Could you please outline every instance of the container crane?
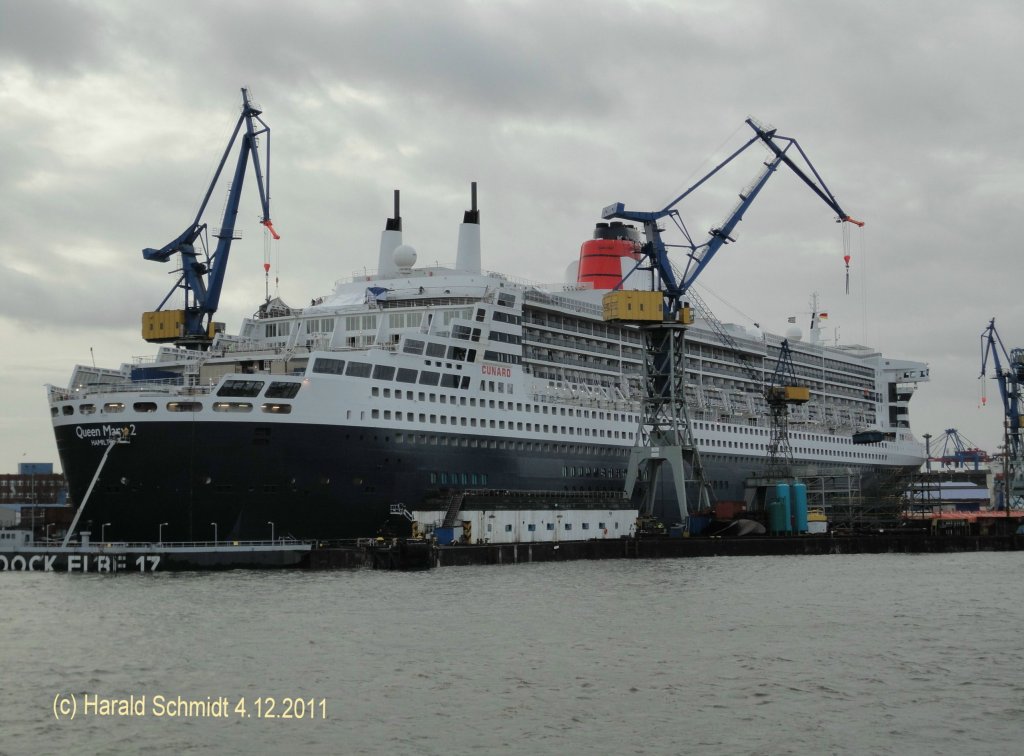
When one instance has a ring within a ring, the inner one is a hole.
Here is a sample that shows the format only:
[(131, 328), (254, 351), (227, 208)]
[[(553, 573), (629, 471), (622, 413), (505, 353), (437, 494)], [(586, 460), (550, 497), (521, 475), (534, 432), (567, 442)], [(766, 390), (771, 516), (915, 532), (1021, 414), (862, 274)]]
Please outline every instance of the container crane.
[[(672, 471), (680, 520), (685, 528), (689, 512), (686, 489), (686, 464), (690, 467), (702, 506), (709, 506), (709, 486), (704, 479), (698, 450), (694, 439), (685, 399), (685, 330), (693, 321), (692, 309), (686, 301), (687, 292), (721, 247), (734, 240), (734, 228), (781, 163), (786, 165), (837, 214), (837, 222), (864, 226), (843, 210), (795, 139), (779, 135), (775, 128), (766, 127), (749, 117), (745, 122), (755, 133), (749, 140), (662, 209), (653, 211), (627, 210), (621, 202), (604, 207), (602, 219), (620, 219), (642, 224), (646, 241), (638, 247), (639, 259), (623, 280), (638, 269), (653, 271), (655, 281), (651, 291), (622, 291), (622, 282), (603, 298), (604, 320), (638, 324), (644, 340), (645, 393), (637, 443), (631, 451), (624, 494), (631, 497), (639, 480), (646, 477), (649, 486), (640, 507), (641, 518), (652, 514), (653, 498), (661, 468), (667, 464)], [(751, 184), (739, 194), (739, 203), (723, 223), (711, 229), (705, 242), (695, 242), (680, 215), (677, 205), (757, 141), (764, 144), (772, 154)], [(668, 218), (681, 233), (686, 243), (669, 245), (664, 241), (659, 223)], [(685, 264), (678, 275), (669, 252), (669, 247), (685, 249)], [(805, 171), (789, 153), (791, 149), (801, 156)]]
[[(191, 348), (206, 349), (215, 337), (215, 325), (212, 318), (218, 308), (232, 241), (240, 236), (234, 230), (248, 161), (251, 156), (263, 213), (261, 221), (275, 240), (280, 239), (270, 219), (269, 126), (260, 118), (262, 111), (251, 102), (248, 90), (242, 87), (242, 110), (230, 139), (195, 218), (180, 235), (159, 249), (147, 248), (142, 251), (144, 259), (163, 263), (180, 254), (181, 266), (179, 278), (155, 311), (142, 313), (142, 336), (149, 342), (171, 342)], [(220, 229), (213, 228), (213, 236), (218, 240), (214, 254), (209, 254), (206, 239), (207, 224), (201, 220), (232, 148), (244, 125), (244, 129)], [(164, 306), (178, 288), (184, 289), (184, 308), (179, 310), (163, 310)], [(258, 155), (258, 138), (263, 135), (267, 138), (266, 160), (262, 169)]]
[(973, 469), (978, 470), (981, 463), (986, 463), (990, 461), (988, 453), (975, 446), (972, 442), (961, 435), (956, 428), (945, 429), (942, 438), (942, 449), (939, 457), (932, 457), (930, 461), (935, 461), (946, 467), (960, 467), (965, 468), (969, 465), (973, 465)]
[[(1004, 470), (1005, 500), (1010, 508), (1024, 508), (1024, 447), (1021, 436), (1021, 389), (1024, 382), (1024, 349), (1017, 348), (1007, 351), (995, 327), (995, 317), (981, 334), (981, 369), (980, 378), (985, 378), (989, 356), (993, 364), (993, 378), (997, 380), (1004, 413)], [(1004, 368), (1000, 355), (1007, 364)]]

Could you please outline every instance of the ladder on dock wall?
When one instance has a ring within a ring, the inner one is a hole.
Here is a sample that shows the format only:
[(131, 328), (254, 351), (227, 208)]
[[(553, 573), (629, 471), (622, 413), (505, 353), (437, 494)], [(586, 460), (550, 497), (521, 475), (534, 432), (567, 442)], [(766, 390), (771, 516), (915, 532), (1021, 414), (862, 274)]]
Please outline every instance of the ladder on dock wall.
[(453, 527), (456, 521), (456, 518), (461, 508), (465, 495), (465, 491), (458, 491), (451, 494), (448, 503), (448, 507), (442, 523), (442, 527)]

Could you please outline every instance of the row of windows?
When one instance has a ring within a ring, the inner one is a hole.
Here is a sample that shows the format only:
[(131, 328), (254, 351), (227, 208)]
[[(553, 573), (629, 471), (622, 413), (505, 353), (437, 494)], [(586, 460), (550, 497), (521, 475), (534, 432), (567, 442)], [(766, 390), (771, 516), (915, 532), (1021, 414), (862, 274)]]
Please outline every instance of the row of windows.
[(481, 337), (481, 328), (472, 328), (459, 324), (453, 326), (451, 333), (452, 337), (456, 339), (477, 342), (479, 342)]
[(515, 355), (502, 352), (497, 352), (490, 350), (485, 350), (484, 359), (488, 361), (505, 363), (506, 364), (521, 364), (522, 359), (519, 355)]
[(514, 325), (521, 325), (521, 316), (498, 311), (493, 311), (492, 318), (494, 321), (506, 323)]
[(345, 317), (345, 325), (347, 331), (376, 331), (377, 327), (377, 315), (355, 315)]
[[(216, 412), (241, 412), (245, 413), (253, 411), (254, 405), (249, 402), (225, 402), (221, 401), (211, 404), (212, 410)], [(204, 407), (202, 403), (197, 401), (172, 401), (166, 403), (166, 410), (172, 412), (185, 412), (194, 413), (203, 411)], [(261, 412), (276, 414), (289, 414), (292, 410), (292, 405), (284, 403), (264, 403), (260, 405)], [(132, 411), (138, 413), (153, 413), (159, 410), (158, 403), (149, 401), (133, 402)], [(100, 411), (105, 414), (112, 414), (123, 413), (126, 409), (126, 404), (122, 402), (107, 402), (100, 407)], [(97, 408), (96, 404), (84, 403), (79, 407), (79, 414), (86, 415), (96, 414)], [(64, 415), (74, 415), (74, 405), (63, 405), (62, 410)], [(57, 408), (53, 407), (50, 411), (52, 415), (57, 416)]]
[(568, 426), (561, 426), (527, 422), (486, 419), (474, 417), (454, 416), (375, 409), (371, 409), (371, 418), (400, 422), (418, 422), (433, 425), (488, 428), (499, 430), (512, 430), (542, 433), (559, 433), (570, 436), (586, 436), (621, 439), (632, 439), (634, 434), (616, 430), (596, 429)]
[[(707, 422), (697, 422), (695, 425), (697, 430), (704, 430), (765, 436), (770, 434), (769, 429), (750, 426), (738, 426)], [(793, 432), (789, 434), (791, 439), (809, 441), (814, 441), (822, 443), (839, 443), (852, 444), (852, 438), (802, 432)], [(748, 446), (740, 448), (758, 448)], [(735, 442), (738, 446), (743, 442)], [(733, 442), (729, 442), (729, 446), (732, 446)]]
[[(637, 422), (637, 417), (625, 413), (611, 412), (542, 404), (534, 404), (481, 398), (429, 393), (424, 392), (404, 391), (399, 388), (393, 389), (386, 387), (382, 388), (374, 386), (370, 389), (373, 397), (381, 396), (398, 400), (417, 401), (475, 407), (487, 407), (494, 409), (559, 416), (565, 416), (619, 422)], [(496, 387), (493, 381), (489, 381), (490, 387), (486, 389), (482, 380), (480, 389), (494, 392)]]
[[(824, 449), (816, 449), (801, 447), (793, 447), (794, 453), (800, 453), (810, 455), (841, 457), (852, 459), (873, 459), (877, 460), (885, 458), (883, 454), (874, 454), (866, 452)], [(769, 445), (764, 443), (718, 440), (720, 439), (695, 439), (697, 444), (712, 447), (758, 450), (767, 450)]]
[[(528, 532), (535, 532), (537, 528), (537, 523), (526, 523), (525, 520), (523, 524), (527, 525)], [(556, 524), (552, 522), (544, 523), (547, 531), (555, 531)], [(569, 531), (573, 530), (573, 524), (567, 522), (563, 524), (563, 530)], [(607, 530), (605, 522), (598, 522), (597, 529), (603, 531)], [(590, 530), (591, 528), (589, 521), (581, 524), (581, 530)], [(512, 532), (512, 524), (506, 524), (504, 528), (504, 532)], [(488, 523), (486, 531), (491, 532), (492, 526)], [(614, 529), (618, 531), (619, 524), (614, 522)]]
[(290, 333), (291, 325), (291, 321), (286, 321), (282, 322), (273, 322), (265, 324), (264, 329), (265, 338), (272, 338), (288, 336)]
[(573, 477), (622, 478), (626, 475), (626, 468), (603, 468), (578, 466), (562, 466), (562, 477)]
[(486, 473), (446, 472), (429, 472), (429, 482), (432, 484), (449, 485), (477, 485), (486, 486), (488, 483), (488, 478)]
[(314, 318), (306, 320), (305, 329), (306, 333), (330, 333), (334, 331), (335, 323), (334, 318)]
[[(427, 370), (419, 371), (413, 369), (367, 363), (329, 358), (315, 358), (312, 370), (317, 373), (369, 378), (388, 381), (394, 380), (401, 383), (426, 385), (455, 389), (468, 389), (470, 385), (470, 376), (460, 376), (453, 374)], [(374, 393), (379, 389), (374, 388)]]
[(427, 342), (417, 339), (406, 339), (403, 345), (403, 352), (408, 354), (423, 355), (425, 350), (427, 356), (447, 359), (460, 362), (465, 361), (472, 362), (476, 361), (476, 350), (463, 347), (451, 346), (446, 348), (444, 344), (432, 342)]
[(395, 433), (395, 443), (400, 444), (446, 446), (470, 448), (484, 448), (533, 452), (566, 454), (578, 454), (596, 456), (627, 456), (630, 448), (624, 447), (595, 446), (584, 444), (570, 444), (554, 442), (539, 442), (490, 438), (479, 438), (463, 436), (454, 436), (431, 434)]
[(506, 333), (499, 331), (492, 331), (489, 338), (494, 341), (517, 345), (521, 344), (521, 337), (518, 335)]
[[(258, 380), (226, 379), (217, 392), (217, 396), (230, 397), (255, 397), (259, 395), (265, 385), (264, 381)], [(302, 385), (300, 382), (294, 382), (272, 381), (264, 394), (265, 398), (280, 398), (291, 399), (295, 398)]]

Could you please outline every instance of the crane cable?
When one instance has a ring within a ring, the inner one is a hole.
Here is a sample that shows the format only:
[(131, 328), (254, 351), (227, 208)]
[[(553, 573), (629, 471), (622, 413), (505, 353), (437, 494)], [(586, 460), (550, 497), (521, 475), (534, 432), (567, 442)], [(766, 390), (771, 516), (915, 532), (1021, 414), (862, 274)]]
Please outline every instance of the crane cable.
[(849, 224), (842, 222), (842, 234), (843, 256), (845, 267), (845, 292), (848, 296), (850, 292), (850, 283), (849, 272), (851, 256), (850, 252), (851, 242), (851, 236)]

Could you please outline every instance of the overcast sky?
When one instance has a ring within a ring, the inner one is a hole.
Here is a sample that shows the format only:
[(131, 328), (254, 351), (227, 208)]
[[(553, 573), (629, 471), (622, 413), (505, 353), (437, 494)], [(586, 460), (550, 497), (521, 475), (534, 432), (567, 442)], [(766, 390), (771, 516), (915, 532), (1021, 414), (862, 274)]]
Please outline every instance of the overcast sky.
[[(700, 292), (722, 320), (784, 333), (789, 315), (805, 325), (812, 292), (829, 314), (829, 339), (871, 345), (889, 356), (926, 361), (933, 377), (910, 402), (916, 435), (954, 428), (989, 452), (1001, 444), (1001, 410), (995, 381), (980, 381), (979, 335), (993, 316), (1008, 348), (1024, 344), (1019, 216), (1024, 200), (1022, 145), (1024, 5), (1017, 0), (898, 2), (629, 0), (350, 2), (76, 2), (0, 0), (0, 330), (4, 347), (0, 368), (0, 472), (14, 472), (20, 461), (58, 461), (46, 404), (45, 384), (65, 385), (76, 362), (113, 367), (156, 352), (140, 338), (140, 313), (157, 308), (173, 282), (168, 267), (142, 260), (141, 248), (164, 246), (191, 222), (237, 117), (241, 85), (250, 87), (272, 130), (271, 215), (282, 238), (271, 250), (272, 274), (284, 301), (300, 306), (359, 269), (376, 267), (377, 244), (396, 187), (401, 189), (405, 240), (418, 250), (420, 262), (453, 262), (457, 231), (473, 180), (479, 181), (484, 267), (537, 282), (559, 282), (606, 205), (620, 200), (633, 209), (658, 209), (747, 138), (750, 114), (798, 140), (846, 211), (868, 224), (852, 235), (851, 290), (845, 294), (841, 229), (831, 210), (783, 168), (769, 183), (738, 229), (738, 243), (724, 248), (702, 275)], [(218, 318), (234, 330), (265, 296), (259, 201), (249, 176), (239, 218), (246, 237), (234, 244)], [(679, 207), (691, 229), (700, 234), (725, 217), (767, 153), (752, 147), (741, 163)], [(226, 189), (221, 186), (210, 205), (215, 226)]]

